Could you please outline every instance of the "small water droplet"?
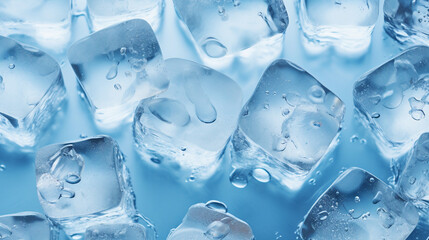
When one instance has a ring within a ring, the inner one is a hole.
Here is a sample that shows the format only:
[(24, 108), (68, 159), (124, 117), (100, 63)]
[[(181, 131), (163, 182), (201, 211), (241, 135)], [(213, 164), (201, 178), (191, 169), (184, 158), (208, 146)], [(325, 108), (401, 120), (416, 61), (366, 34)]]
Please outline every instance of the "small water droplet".
[(264, 105), (264, 109), (269, 109), (270, 107), (271, 106), (267, 103), (265, 104)]
[(309, 181), (309, 184), (314, 185), (312, 186), (316, 185), (316, 180), (313, 178), (312, 177)]
[(365, 213), (361, 216), (362, 220), (367, 220), (370, 216), (371, 215), (370, 212), (367, 212)]
[(414, 120), (419, 121), (425, 118), (425, 112), (424, 114), (423, 110), (419, 110), (413, 109), (414, 110), (410, 110), (409, 113)]
[(107, 74), (106, 73), (106, 78), (107, 80), (111, 80), (115, 78), (116, 78), (116, 77), (118, 73), (118, 66), (119, 65), (115, 64), (111, 66)]
[(230, 176), (230, 181), (233, 185), (234, 186), (238, 188), (244, 188), (247, 186), (248, 182), (248, 172), (245, 170), (237, 169), (233, 171)]
[(7, 167), (3, 164), (0, 164), (0, 172), (4, 171), (6, 168)]
[(324, 102), (324, 99), (326, 94), (324, 90), (321, 86), (317, 85), (313, 85), (309, 90), (308, 93), (310, 100), (314, 102), (315, 103), (320, 103)]
[(186, 151), (188, 149), (185, 147), (181, 147), (181, 149), (180, 147), (181, 151)]
[(284, 109), (282, 112), (282, 116), (287, 116), (290, 112), (290, 110), (288, 109)]
[(83, 133), (81, 133), (79, 137), (82, 138), (87, 138), (87, 135)]
[(367, 142), (368, 141), (364, 138), (360, 139), (360, 141), (361, 144), (366, 144)]
[(234, 7), (238, 7), (241, 3), (240, 4), (240, 0), (233, 0), (233, 3)]
[(122, 86), (118, 83), (114, 84), (114, 86), (115, 90), (119, 90), (118, 91), (122, 89)]
[(215, 38), (211, 37), (210, 37), (206, 39), (201, 46), (205, 53), (210, 57), (215, 58), (219, 58), (225, 56), (227, 53), (227, 48)]
[(8, 69), (12, 69), (11, 70), (15, 68), (15, 64), (11, 63), (11, 65), (10, 63), (8, 67), (10, 68)]
[(121, 49), (120, 47), (120, 53), (121, 55), (125, 55), (127, 51), (127, 48), (126, 47), (122, 47)]
[(322, 125), (322, 123), (318, 121), (312, 121), (312, 124), (311, 125), (317, 128), (320, 128)]
[(378, 191), (374, 197), (372, 201), (373, 204), (378, 204), (382, 199), (382, 192), (380, 191)]
[(359, 196), (355, 196), (355, 198), (354, 199), (356, 203), (359, 203), (360, 201), (360, 197)]
[(157, 158), (152, 158), (154, 157), (150, 158), (151, 161), (156, 164), (160, 164), (161, 163), (161, 159)]
[(323, 221), (327, 219), (329, 214), (327, 211), (322, 211), (318, 213), (319, 219), (319, 220)]
[(269, 182), (271, 178), (271, 174), (270, 176), (269, 172), (262, 168), (257, 168), (253, 170), (251, 174), (254, 179), (260, 182), (265, 183)]
[(375, 180), (372, 176), (369, 180), (370, 183), (374, 183), (375, 181)]
[(287, 139), (283, 137), (275, 136), (273, 142), (273, 144), (272, 149), (277, 152), (281, 152), (285, 150), (287, 146)]
[(409, 179), (409, 184), (412, 185), (416, 182), (416, 178), (413, 176), (409, 177), (408, 181)]
[(352, 214), (356, 211), (354, 209), (350, 209), (349, 212), (349, 214)]
[(380, 117), (380, 114), (376, 112), (372, 114), (371, 117), (376, 119)]
[(228, 209), (225, 203), (219, 201), (213, 200), (209, 201), (205, 204), (206, 207), (222, 213), (227, 213)]
[(350, 138), (350, 142), (352, 142), (353, 143), (358, 141), (359, 139), (360, 138), (356, 135), (354, 135)]
[(194, 175), (190, 175), (188, 179), (186, 180), (189, 182), (193, 182), (197, 179), (196, 178)]
[(71, 184), (76, 184), (80, 182), (81, 181), (81, 177), (79, 175), (73, 174), (68, 174), (70, 175), (66, 177), (65, 181)]

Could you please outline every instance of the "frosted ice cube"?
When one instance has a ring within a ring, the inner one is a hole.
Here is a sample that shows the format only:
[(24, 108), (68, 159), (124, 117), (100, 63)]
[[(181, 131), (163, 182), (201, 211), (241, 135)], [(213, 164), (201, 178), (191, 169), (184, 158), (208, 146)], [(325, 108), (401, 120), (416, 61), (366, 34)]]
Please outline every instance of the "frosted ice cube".
[(117, 126), (124, 120), (131, 120), (136, 106), (141, 99), (151, 97), (165, 90), (168, 86), (168, 81), (164, 74), (162, 54), (154, 33), (148, 23), (143, 20), (133, 19), (99, 31), (73, 44), (68, 53), (69, 60), (76, 74), (84, 95), (90, 106), (99, 127), (106, 128), (112, 128)]
[(0, 36), (0, 143), (4, 144), (8, 142), (13, 142), (22, 147), (34, 146), (39, 138), (45, 131), (66, 96), (66, 92), (62, 74), (60, 67), (56, 61), (48, 55), (37, 49), (24, 45), (18, 43), (12, 39)]
[(39, 213), (31, 212), (23, 212), (14, 214), (0, 216), (0, 239), (11, 240), (31, 240), (42, 239), (57, 240), (58, 238), (56, 231), (53, 227), (51, 227), (50, 223), (45, 216)]
[(167, 240), (190, 240), (188, 239), (199, 240), (215, 239), (222, 240), (253, 240), (254, 238), (252, 231), (249, 225), (243, 221), (228, 213), (226, 207), (223, 203), (215, 201), (211, 201), (205, 204), (202, 203), (196, 204), (190, 207), (187, 214), (180, 225), (176, 228), (171, 230)]
[(144, 100), (139, 105), (136, 111), (134, 122), (134, 135), (139, 151), (144, 159), (169, 169), (180, 178), (192, 181), (208, 179), (214, 173), (219, 165), (226, 145), (236, 125), (241, 106), (242, 94), (240, 87), (230, 78), (214, 70), (190, 61), (181, 59), (168, 59), (165, 63), (170, 83), (168, 90), (153, 98)]
[(385, 0), (384, 5), (384, 27), (387, 33), (395, 39), (402, 43), (409, 43), (429, 45), (429, 2), (426, 0), (415, 0), (411, 1), (397, 0)]
[(365, 49), (369, 46), (371, 39), (371, 35), (379, 14), (379, 0), (299, 0), (299, 17), (303, 32), (306, 38), (312, 42), (316, 42), (320, 44), (331, 44), (344, 50), (353, 51)]
[(233, 166), (238, 170), (233, 173), (230, 180), (246, 178), (236, 174), (246, 174), (254, 169), (263, 169), (280, 182), (291, 189), (296, 189), (301, 186), (305, 178), (336, 141), (335, 140), (341, 128), (341, 124), (345, 110), (344, 103), (334, 94), (322, 85), (312, 76), (304, 70), (285, 60), (277, 60), (268, 67), (260, 80), (254, 93), (242, 110), (238, 126), (232, 138), (232, 149), (231, 154)]
[(24, 35), (33, 38), (37, 43), (46, 48), (53, 49), (58, 52), (61, 52), (70, 39), (71, 33), (71, 27), (70, 0), (2, 0), (0, 3), (0, 35), (6, 36), (15, 35)]
[(417, 210), (411, 203), (403, 200), (386, 184), (369, 173), (361, 169), (356, 168), (352, 168), (343, 173), (317, 201), (305, 217), (305, 221), (301, 224), (300, 231), (301, 235), (304, 240), (311, 239), (378, 240), (383, 239), (396, 240), (403, 240), (412, 232), (418, 223), (419, 217)]
[(354, 86), (354, 102), (357, 111), (360, 115), (363, 123), (371, 129), (373, 134), (376, 138), (376, 143), (387, 157), (394, 157), (402, 154), (409, 150), (420, 135), (428, 130), (429, 120), (425, 115), (428, 111), (429, 95), (429, 47), (420, 46), (411, 48), (364, 75)]
[(146, 240), (146, 229), (142, 225), (135, 223), (131, 223), (127, 224), (105, 224), (95, 225), (88, 228), (85, 233), (85, 240)]
[(217, 58), (221, 61), (226, 61), (222, 57), (238, 55), (249, 56), (254, 56), (254, 58), (269, 58), (280, 53), (282, 49), (283, 37), (289, 22), (285, 6), (282, 0), (220, 0), (216, 1), (212, 0), (203, 0), (199, 1), (189, 0), (173, 0), (175, 7), (177, 13), (190, 32), (197, 46), (201, 56), (206, 63)]
[(164, 0), (95, 0), (87, 0), (89, 15), (93, 30), (99, 30), (108, 26), (127, 20), (138, 18), (146, 20), (155, 30), (159, 26), (164, 6)]
[(40, 202), (42, 207), (49, 218), (64, 228), (65, 232), (70, 236), (83, 233), (86, 228), (96, 224), (113, 222), (118, 223), (131, 222), (131, 218), (136, 214), (134, 201), (135, 197), (130, 183), (128, 171), (123, 163), (124, 159), (116, 142), (109, 137), (101, 136), (69, 143), (50, 145), (39, 150), (36, 157), (36, 168), (37, 188)]

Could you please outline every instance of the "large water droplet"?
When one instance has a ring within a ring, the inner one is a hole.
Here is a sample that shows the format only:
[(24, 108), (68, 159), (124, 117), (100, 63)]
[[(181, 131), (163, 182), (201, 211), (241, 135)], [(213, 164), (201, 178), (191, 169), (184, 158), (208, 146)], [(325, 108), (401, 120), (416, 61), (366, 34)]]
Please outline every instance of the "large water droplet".
[(225, 56), (227, 53), (227, 48), (222, 44), (215, 38), (211, 37), (209, 37), (203, 42), (202, 47), (202, 48), (206, 54), (210, 57), (215, 58), (219, 58)]
[(214, 200), (210, 200), (212, 201), (208, 201), (205, 205), (206, 207), (222, 213), (227, 213), (228, 210), (226, 205), (222, 202)]
[(231, 222), (231, 218), (227, 217), (228, 218), (225, 218), (220, 221), (215, 221), (210, 224), (207, 228), (207, 230), (204, 234), (208, 239), (213, 240), (221, 240), (225, 238), (230, 232), (230, 227), (228, 223)]
[(230, 181), (233, 185), (234, 186), (238, 188), (244, 188), (247, 186), (248, 182), (248, 171), (243, 169), (237, 169), (233, 171), (230, 176)]
[(71, 184), (75, 184), (81, 181), (81, 173), (83, 169), (84, 165), (84, 161), (81, 155), (76, 152), (72, 145), (67, 145), (63, 147), (50, 158), (50, 162), (52, 162), (50, 172), (52, 176), (59, 180), (64, 180)]
[(117, 77), (118, 71), (118, 66), (119, 65), (115, 64), (111, 66), (107, 74), (106, 73), (106, 78), (107, 80), (111, 80)]
[(50, 203), (54, 203), (58, 201), (60, 199), (62, 190), (64, 189), (64, 185), (50, 174), (46, 173), (42, 175), (41, 175), (37, 183), (37, 188), (40, 195), (44, 200)]
[(181, 102), (174, 100), (166, 98), (153, 99), (149, 106), (149, 109), (152, 114), (162, 121), (171, 124), (181, 127), (186, 126), (190, 121), (190, 117), (185, 106)]
[(251, 174), (254, 179), (260, 182), (265, 183), (269, 182), (271, 180), (271, 176), (268, 171), (262, 168), (254, 168)]
[(193, 77), (186, 79), (185, 87), (185, 91), (188, 98), (194, 105), (197, 118), (202, 122), (207, 124), (212, 123), (217, 120), (217, 112), (201, 85), (200, 79)]

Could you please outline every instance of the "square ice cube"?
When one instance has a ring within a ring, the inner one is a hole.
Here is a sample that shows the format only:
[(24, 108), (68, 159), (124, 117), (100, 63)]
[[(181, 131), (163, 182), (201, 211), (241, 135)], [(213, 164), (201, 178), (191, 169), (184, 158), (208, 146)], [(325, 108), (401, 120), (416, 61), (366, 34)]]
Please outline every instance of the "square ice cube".
[(0, 239), (11, 240), (36, 239), (42, 239), (57, 240), (58, 238), (56, 231), (50, 224), (44, 215), (34, 212), (24, 212), (13, 214), (0, 216)]
[(152, 28), (157, 29), (160, 23), (163, 10), (165, 4), (163, 0), (93, 0), (87, 0), (88, 10), (92, 29), (96, 31), (111, 25), (127, 20), (137, 18), (146, 20), (147, 22), (151, 24)]
[(425, 116), (429, 108), (429, 47), (421, 46), (417, 46), (409, 49), (366, 74), (355, 84), (353, 93), (356, 112), (360, 114), (363, 123), (371, 130), (382, 153), (389, 157), (396, 157), (408, 151), (421, 134), (428, 131), (429, 121)]
[(415, 143), (414, 148), (412, 149), (407, 157), (404, 169), (400, 169), (400, 175), (398, 176), (397, 189), (404, 197), (416, 202), (420, 206), (428, 207), (426, 206), (429, 205), (429, 133), (423, 133), (420, 137)]
[(282, 0), (233, 0), (227, 1), (203, 0), (199, 1), (189, 0), (173, 0), (177, 14), (182, 21), (189, 30), (199, 51), (201, 56), (205, 62), (219, 58), (218, 61), (225, 61), (224, 56), (244, 55), (253, 56), (257, 59), (271, 57), (280, 53), (282, 49), (283, 37), (289, 22), (288, 15), (286, 9)]
[(128, 171), (123, 163), (124, 159), (117, 144), (111, 137), (101, 136), (69, 143), (50, 145), (39, 150), (36, 157), (36, 176), (39, 201), (47, 216), (62, 227), (69, 236), (84, 233), (86, 228), (99, 223), (108, 223), (112, 220), (116, 223), (129, 222), (131, 217), (135, 215), (135, 198), (129, 178)]
[(39, 138), (45, 131), (49, 124), (61, 105), (66, 96), (66, 92), (62, 74), (60, 67), (54, 59), (45, 53), (37, 49), (24, 45), (22, 45), (12, 39), (0, 36), (0, 143), (5, 144), (12, 141), (21, 147), (29, 147), (34, 146)]
[(87, 229), (85, 233), (85, 240), (146, 240), (146, 229), (142, 225), (135, 223), (122, 224), (118, 223), (119, 224), (113, 223), (115, 224), (101, 224), (92, 226)]
[(220, 163), (226, 145), (237, 123), (242, 100), (242, 93), (238, 84), (228, 77), (214, 70), (190, 61), (181, 59), (169, 59), (165, 62), (167, 74), (170, 80), (170, 84), (168, 90), (153, 98), (142, 101), (137, 108), (134, 121), (134, 138), (138, 146), (138, 150), (144, 159), (166, 168), (183, 180), (196, 181), (204, 180), (213, 175)]
[(429, 2), (426, 0), (415, 0), (411, 1), (395, 0), (385, 0), (384, 5), (384, 28), (389, 35), (401, 43), (409, 43), (429, 45)]
[(223, 203), (215, 201), (210, 201), (205, 204), (201, 203), (191, 206), (188, 211), (181, 224), (176, 228), (172, 230), (166, 240), (187, 240), (191, 239), (196, 240), (217, 239), (228, 240), (253, 240), (254, 238), (252, 231), (249, 225), (245, 222), (228, 213), (226, 207)]
[(304, 240), (311, 239), (334, 239), (353, 240), (357, 239), (374, 240), (386, 239), (393, 240), (403, 240), (412, 232), (417, 225), (419, 218), (417, 210), (411, 203), (403, 200), (386, 184), (369, 173), (361, 169), (355, 168), (351, 168), (342, 174), (318, 200), (307, 214), (304, 221), (300, 227), (301, 236)]
[(298, 0), (298, 7), (300, 23), (305, 37), (311, 42), (316, 42), (323, 45), (330, 44), (343, 50), (354, 51), (365, 49), (369, 46), (371, 39), (371, 35), (379, 14), (379, 0)]
[(70, 12), (71, 4), (70, 0), (2, 0), (0, 3), (0, 35), (6, 36), (15, 35), (24, 35), (33, 38), (41, 46), (61, 52), (70, 39), (71, 33), (71, 16)]
[(345, 105), (336, 95), (326, 88), (311, 75), (287, 60), (276, 60), (268, 67), (260, 80), (252, 96), (242, 110), (238, 126), (232, 138), (232, 149), (231, 154), (233, 166), (236, 170), (231, 177), (232, 181), (236, 178), (241, 178), (237, 174), (257, 169), (263, 169), (269, 172), (272, 177), (291, 189), (298, 189), (302, 184), (305, 178), (336, 141), (335, 140), (340, 130), (345, 110)]
[(154, 33), (149, 24), (145, 20), (134, 19), (106, 28), (78, 41), (71, 46), (68, 53), (69, 60), (77, 76), (80, 87), (93, 112), (97, 125), (103, 128), (112, 128), (117, 126), (124, 120), (131, 120), (136, 106), (141, 99), (151, 97), (165, 90), (168, 86), (168, 81), (164, 74), (162, 53)]

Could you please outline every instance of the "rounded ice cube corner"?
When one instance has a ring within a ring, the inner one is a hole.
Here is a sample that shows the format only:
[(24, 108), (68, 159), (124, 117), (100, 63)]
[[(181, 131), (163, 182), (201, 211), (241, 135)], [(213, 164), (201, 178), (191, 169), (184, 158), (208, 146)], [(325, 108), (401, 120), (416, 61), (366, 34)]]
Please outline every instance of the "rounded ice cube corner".
[(17, 147), (22, 150), (34, 147), (49, 127), (53, 120), (56, 114), (61, 108), (66, 98), (66, 92), (62, 72), (58, 63), (50, 56), (44, 52), (36, 48), (22, 44), (12, 39), (6, 37), (0, 36), (0, 143), (8, 148)]

